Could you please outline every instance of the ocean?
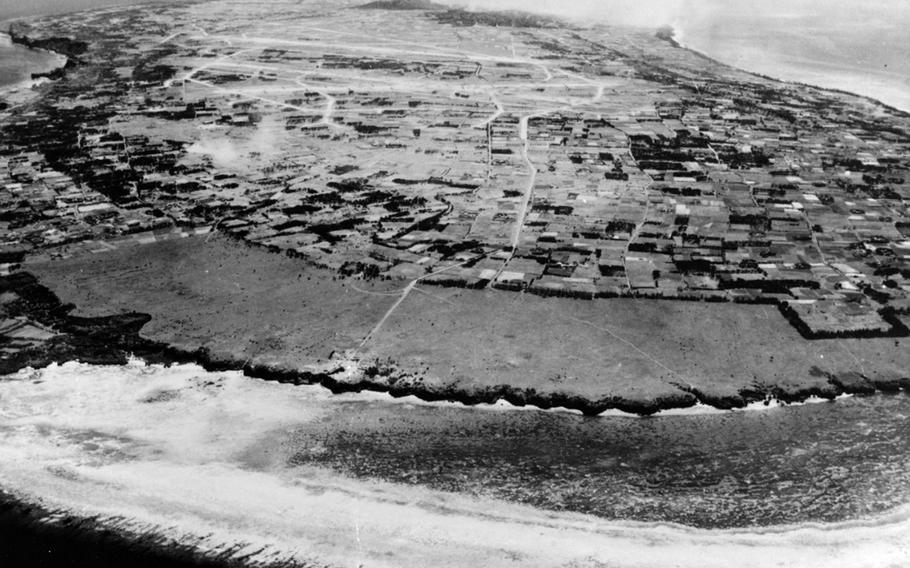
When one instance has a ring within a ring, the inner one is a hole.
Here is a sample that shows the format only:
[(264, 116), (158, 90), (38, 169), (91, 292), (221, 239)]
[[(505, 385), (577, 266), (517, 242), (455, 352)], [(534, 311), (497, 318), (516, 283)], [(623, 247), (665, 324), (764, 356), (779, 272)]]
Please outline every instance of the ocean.
[(30, 82), (32, 73), (45, 72), (63, 64), (63, 58), (49, 52), (28, 49), (22, 46), (13, 44), (5, 33), (0, 33), (0, 88)]
[(236, 372), (211, 373), (191, 364), (167, 368), (134, 361), (123, 367), (102, 367), (74, 363), (23, 372), (0, 381), (0, 485), (18, 499), (36, 498), (55, 513), (49, 525), (74, 515), (141, 542), (173, 542), (199, 548), (227, 563), (233, 554), (266, 563), (292, 557), (315, 565), (448, 566), (544, 566), (645, 566), (712, 567), (816, 566), (855, 568), (907, 565), (910, 530), (910, 438), (910, 396), (877, 396), (754, 411), (650, 417), (585, 417), (569, 413), (432, 403), (368, 393), (335, 395), (319, 386), (297, 386), (253, 379)]
[(681, 43), (722, 62), (753, 72), (781, 79), (848, 91), (877, 99), (910, 112), (910, 42), (906, 38), (906, 30), (910, 28), (910, 3), (903, 0), (765, 0), (758, 2), (743, 2), (739, 0), (573, 0), (569, 2), (554, 0), (447, 0), (451, 3), (474, 9), (515, 9), (554, 15), (585, 26), (599, 23), (637, 26), (653, 29), (666, 25), (673, 26)]
[(674, 21), (678, 42), (722, 62), (753, 72), (780, 79), (847, 91), (877, 99), (889, 105), (910, 112), (910, 43), (906, 36), (910, 21), (910, 5), (904, 2), (876, 2), (850, 10), (839, 9), (837, 0), (829, 6), (819, 6), (817, 2), (794, 1), (780, 11), (761, 3), (762, 10), (747, 9), (738, 3), (712, 2), (711, 7), (678, 16)]
[(27, 83), (31, 78), (32, 73), (45, 72), (63, 64), (60, 58), (46, 52), (31, 50), (11, 43), (6, 33), (10, 21), (16, 19), (52, 15), (122, 5), (180, 1), (181, 0), (145, 0), (141, 2), (131, 2), (124, 0), (0, 0), (0, 88)]
[(20, 18), (58, 14), (122, 5), (145, 4), (158, 2), (175, 1), (179, 2), (181, 0), (147, 0), (130, 2), (129, 0), (30, 0), (26, 1), (18, 0), (0, 0), (0, 23), (15, 18)]
[[(521, 9), (556, 15), (587, 24), (594, 22), (629, 24), (656, 28), (665, 24), (673, 25), (682, 44), (730, 65), (783, 80), (799, 82), (857, 93), (910, 112), (910, 41), (906, 41), (906, 30), (910, 28), (910, 6), (903, 0), (871, 0), (861, 3), (848, 0), (769, 0), (759, 3), (745, 3), (728, 0), (576, 0), (568, 4), (554, 0), (449, 0), (453, 4), (479, 9)], [(130, 3), (122, 0), (35, 0), (28, 2), (0, 0), (0, 20), (75, 11)], [(28, 77), (32, 56), (0, 44), (0, 86), (20, 81)]]
[[(159, 535), (230, 557), (229, 550), (265, 561), (312, 554), (329, 564), (420, 566), (427, 565), (635, 565), (722, 566), (820, 565), (851, 568), (907, 565), (910, 536), (910, 396), (881, 396), (759, 411), (696, 416), (586, 418), (566, 413), (460, 408), (365, 394), (334, 396), (316, 387), (294, 387), (250, 379), (237, 373), (208, 373), (194, 365), (165, 368), (136, 363), (120, 368), (70, 364), (0, 380), (0, 484), (16, 498), (40, 500), (45, 507), (95, 518), (100, 525), (131, 535)], [(907, 9), (885, 2), (859, 23), (847, 13), (743, 12), (733, 1), (686, 15), (667, 10), (653, 24), (674, 23), (682, 43), (732, 65), (775, 77), (853, 91), (910, 111), (910, 44), (903, 36)], [(0, 41), (0, 85), (20, 83), (49, 64), (49, 55)], [(38, 14), (62, 2), (25, 3), (7, 0), (0, 4), (0, 18)], [(122, 2), (87, 0), (64, 6), (82, 9)]]

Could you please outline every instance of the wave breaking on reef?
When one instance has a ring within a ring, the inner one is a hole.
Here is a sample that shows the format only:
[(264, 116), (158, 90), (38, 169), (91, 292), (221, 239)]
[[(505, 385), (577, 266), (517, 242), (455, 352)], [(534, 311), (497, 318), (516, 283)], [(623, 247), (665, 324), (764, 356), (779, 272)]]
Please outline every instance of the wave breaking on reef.
[(873, 519), (832, 524), (813, 524), (741, 530), (703, 530), (668, 524), (612, 522), (586, 515), (546, 511), (507, 502), (375, 481), (353, 480), (319, 467), (293, 467), (254, 450), (263, 438), (322, 418), (336, 402), (362, 395), (333, 395), (318, 387), (299, 387), (250, 379), (237, 372), (210, 373), (195, 365), (156, 366), (136, 361), (122, 367), (99, 367), (71, 362), (0, 378), (0, 485), (21, 499), (38, 502), (50, 510), (96, 517), (101, 525), (130, 534), (156, 533), (224, 558), (244, 558), (247, 563), (293, 559), (327, 566), (452, 566), (659, 565), (670, 556), (681, 567), (801, 565), (810, 560), (832, 567), (898, 566), (907, 560), (910, 537), (910, 510), (904, 509)]

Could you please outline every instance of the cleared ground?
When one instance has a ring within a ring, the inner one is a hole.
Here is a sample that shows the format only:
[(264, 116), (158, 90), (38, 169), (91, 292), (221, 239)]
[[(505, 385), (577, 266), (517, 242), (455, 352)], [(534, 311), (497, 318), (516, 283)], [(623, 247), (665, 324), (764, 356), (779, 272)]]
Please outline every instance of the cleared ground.
[(401, 283), (334, 280), (330, 273), (308, 267), (303, 262), (216, 236), (188, 238), (32, 265), (28, 267), (65, 302), (75, 303), (81, 315), (102, 315), (124, 311), (142, 311), (154, 317), (141, 334), (186, 349), (205, 347), (221, 358), (293, 369), (324, 368), (327, 361), (359, 360), (363, 369), (375, 366), (398, 386), (476, 392), (502, 385), (539, 394), (560, 393), (593, 401), (616, 398), (639, 403), (677, 397), (692, 389), (710, 399), (735, 396), (744, 389), (795, 395), (833, 392), (827, 373), (848, 378), (852, 372), (877, 380), (906, 378), (910, 359), (907, 339), (882, 339), (806, 341), (772, 307), (626, 299), (585, 301), (491, 291), (458, 290), (419, 285), (390, 313), (401, 292)]
[(331, 273), (307, 266), (304, 262), (213, 235), (160, 242), (32, 265), (27, 267), (63, 300), (77, 305), (76, 315), (95, 316), (133, 310), (151, 315), (153, 319), (141, 332), (145, 337), (189, 350), (205, 347), (218, 357), (297, 369), (329, 360), (334, 350), (351, 348), (360, 342), (372, 326), (393, 303), (400, 283), (374, 285), (360, 281), (354, 285), (334, 281)]
[(907, 339), (883, 339), (807, 341), (771, 306), (621, 299), (585, 301), (483, 291), (458, 291), (425, 287), (426, 294), (411, 294), (373, 339), (364, 355), (393, 359), (404, 371), (423, 372), (428, 380), (483, 385), (510, 384), (544, 391), (557, 389), (596, 399), (611, 395), (637, 400), (666, 395), (675, 384), (714, 397), (734, 395), (743, 389), (775, 390), (793, 394), (815, 388), (825, 391), (831, 388), (825, 373), (841, 375), (854, 371), (876, 379), (907, 376), (910, 354)]

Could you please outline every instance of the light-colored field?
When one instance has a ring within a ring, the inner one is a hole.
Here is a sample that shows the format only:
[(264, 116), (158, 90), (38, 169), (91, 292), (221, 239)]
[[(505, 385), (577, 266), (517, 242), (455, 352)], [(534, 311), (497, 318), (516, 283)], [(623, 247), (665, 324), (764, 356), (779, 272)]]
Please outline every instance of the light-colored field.
[(100, 315), (123, 311), (146, 312), (154, 318), (142, 331), (143, 336), (188, 350), (205, 347), (221, 359), (271, 365), (290, 370), (325, 369), (331, 358), (357, 360), (362, 368), (390, 366), (398, 387), (413, 386), (434, 391), (481, 392), (501, 385), (542, 395), (561, 394), (590, 401), (619, 399), (637, 404), (682, 397), (692, 388), (709, 397), (737, 396), (743, 388), (799, 396), (834, 392), (825, 373), (840, 375), (851, 371), (876, 379), (906, 378), (910, 362), (908, 339), (804, 340), (773, 307), (728, 304), (620, 299), (589, 301), (540, 297), (507, 292), (447, 289), (416, 284), (401, 302), (401, 282), (371, 283), (360, 280), (333, 280), (331, 273), (307, 267), (303, 262), (216, 236), (190, 238), (28, 266), (63, 301), (76, 304), (77, 314)]
[(354, 347), (393, 302), (400, 283), (389, 285), (358, 282), (357, 287), (334, 281), (331, 273), (307, 266), (304, 262), (212, 235), (122, 248), (110, 252), (79, 257), (28, 267), (65, 301), (77, 304), (77, 315), (98, 315), (124, 311), (137, 311), (150, 314), (153, 319), (141, 332), (145, 337), (188, 350), (205, 347), (215, 355), (237, 361), (276, 365), (292, 370), (328, 360), (334, 350)]
[(750, 305), (620, 299), (591, 302), (488, 291), (457, 291), (426, 287), (411, 295), (375, 336), (365, 355), (393, 359), (401, 369), (428, 377), (424, 380), (467, 385), (519, 385), (540, 391), (561, 390), (594, 400), (615, 395), (633, 400), (651, 399), (674, 392), (675, 384), (715, 396), (733, 395), (745, 388), (781, 389), (788, 394), (814, 388), (829, 390), (828, 378), (812, 368), (835, 374), (856, 371), (872, 378), (906, 376), (910, 357), (907, 339), (808, 341), (802, 338), (774, 307)]

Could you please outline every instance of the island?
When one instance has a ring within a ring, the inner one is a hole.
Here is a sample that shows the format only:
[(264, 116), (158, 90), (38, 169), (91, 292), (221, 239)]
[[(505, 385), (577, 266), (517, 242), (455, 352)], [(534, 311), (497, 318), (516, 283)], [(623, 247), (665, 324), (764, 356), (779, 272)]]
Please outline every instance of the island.
[(29, 102), (0, 112), (0, 374), (62, 362), (123, 363), (133, 356), (152, 362), (188, 362), (294, 384), (320, 384), (336, 392), (369, 390), (433, 400), (572, 408), (593, 416), (612, 409), (644, 415), (702, 404), (722, 409), (910, 389), (910, 114), (867, 98), (751, 75), (681, 47), (670, 30), (578, 25), (521, 12), (474, 12), (423, 1), (316, 1), (281, 6), (280, 22), (227, 1), (133, 7), (15, 22), (9, 36), (23, 45), (58, 51), (69, 58)]

